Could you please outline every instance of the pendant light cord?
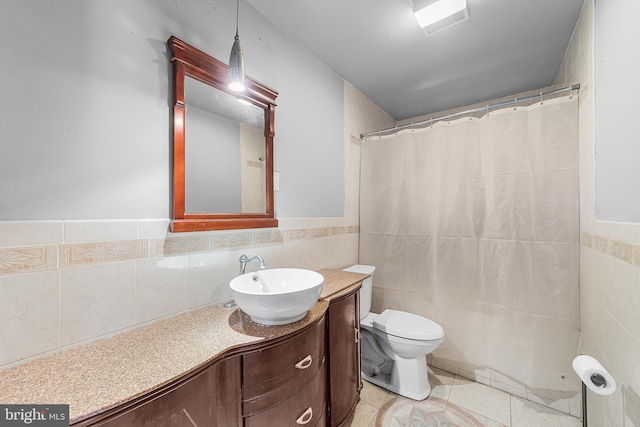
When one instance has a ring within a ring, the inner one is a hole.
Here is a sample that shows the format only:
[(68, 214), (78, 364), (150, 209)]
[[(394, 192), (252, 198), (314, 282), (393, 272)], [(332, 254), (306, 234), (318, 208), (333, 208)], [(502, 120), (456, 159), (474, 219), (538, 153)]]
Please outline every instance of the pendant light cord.
[(239, 23), (239, 0), (237, 0), (237, 4), (236, 19), (236, 33), (235, 38), (238, 39), (239, 39), (238, 33)]

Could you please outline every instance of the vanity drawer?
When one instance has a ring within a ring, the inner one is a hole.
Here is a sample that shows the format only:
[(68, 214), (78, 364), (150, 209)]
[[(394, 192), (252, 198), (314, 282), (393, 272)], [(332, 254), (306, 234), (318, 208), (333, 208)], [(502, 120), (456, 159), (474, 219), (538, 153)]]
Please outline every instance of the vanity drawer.
[(307, 331), (289, 340), (267, 349), (250, 353), (243, 355), (243, 415), (250, 415), (267, 409), (291, 397), (312, 380), (323, 365), (325, 356), (325, 321), (323, 317)]
[(325, 418), (325, 396), (326, 374), (324, 363), (321, 368), (316, 374), (314, 378), (303, 388), (293, 396), (268, 410), (244, 418), (244, 427), (263, 427), (268, 426), (289, 427), (298, 427), (302, 426), (313, 427), (320, 426), (324, 427), (324, 423), (318, 423)]

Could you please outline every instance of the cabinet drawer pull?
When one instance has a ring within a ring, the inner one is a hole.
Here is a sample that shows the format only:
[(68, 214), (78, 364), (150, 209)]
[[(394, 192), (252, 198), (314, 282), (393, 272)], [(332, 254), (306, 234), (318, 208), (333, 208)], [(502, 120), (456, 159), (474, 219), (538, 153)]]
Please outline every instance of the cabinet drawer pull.
[(360, 342), (360, 330), (356, 328), (355, 329), (355, 342), (356, 344)]
[(296, 424), (303, 425), (304, 425), (310, 422), (313, 417), (313, 412), (312, 407), (310, 407), (296, 420)]
[(295, 363), (295, 367), (302, 370), (307, 368), (310, 366), (311, 366), (313, 360), (312, 359), (311, 355), (309, 355), (307, 356), (296, 364)]

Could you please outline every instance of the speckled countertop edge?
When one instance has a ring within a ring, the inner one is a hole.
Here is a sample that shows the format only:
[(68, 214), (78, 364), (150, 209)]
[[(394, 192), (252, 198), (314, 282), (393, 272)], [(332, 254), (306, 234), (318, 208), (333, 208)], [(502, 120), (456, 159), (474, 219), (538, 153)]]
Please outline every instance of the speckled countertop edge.
[(329, 301), (351, 292), (354, 285), (359, 286), (359, 283), (371, 275), (330, 269), (323, 269), (318, 271), (318, 272), (324, 276), (325, 280), (320, 298)]
[(289, 325), (267, 327), (255, 324), (236, 308), (226, 308), (222, 305), (210, 306), (160, 321), (156, 323), (1, 371), (0, 376), (0, 404), (70, 404), (70, 423), (78, 422), (155, 390), (213, 361), (231, 349), (268, 339), (280, 337), (303, 328), (324, 314), (330, 301), (350, 292), (368, 275), (337, 270), (324, 269), (318, 271), (326, 278), (319, 301), (302, 320)]

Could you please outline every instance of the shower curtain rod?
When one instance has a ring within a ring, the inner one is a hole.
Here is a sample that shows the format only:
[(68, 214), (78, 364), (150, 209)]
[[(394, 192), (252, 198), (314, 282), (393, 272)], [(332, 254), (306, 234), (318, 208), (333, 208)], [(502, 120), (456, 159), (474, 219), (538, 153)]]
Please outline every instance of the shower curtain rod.
[(450, 119), (455, 117), (462, 116), (477, 112), (498, 108), (521, 102), (539, 98), (541, 99), (546, 96), (567, 91), (580, 90), (580, 84), (575, 84), (570, 86), (557, 89), (546, 92), (542, 92), (536, 95), (532, 95), (521, 98), (515, 98), (515, 99), (462, 111), (420, 121), (379, 130), (377, 131), (360, 134), (360, 139), (362, 140), (367, 137), (372, 136), (385, 136), (397, 132), (397, 131), (427, 124), (431, 124), (438, 121)]

